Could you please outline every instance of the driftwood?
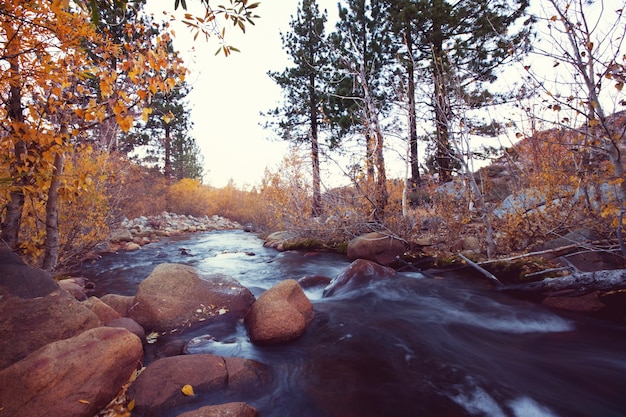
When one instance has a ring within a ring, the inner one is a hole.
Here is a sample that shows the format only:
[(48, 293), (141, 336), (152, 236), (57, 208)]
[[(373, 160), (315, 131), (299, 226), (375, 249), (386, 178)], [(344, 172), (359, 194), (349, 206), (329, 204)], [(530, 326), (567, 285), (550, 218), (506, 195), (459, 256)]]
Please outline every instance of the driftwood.
[[(608, 243), (605, 241), (593, 241), (595, 242), (576, 243), (564, 246), (532, 252), (530, 252), (506, 258), (493, 259), (481, 262), (479, 263), (483, 265), (500, 262), (508, 262), (525, 258), (530, 257), (546, 255), (552, 255), (552, 257), (560, 257), (573, 249), (593, 247), (602, 243)], [(597, 250), (610, 251), (611, 247), (599, 249)]]
[(458, 256), (463, 259), (466, 263), (474, 268), (490, 279), (497, 283), (500, 286), (504, 285), (503, 284), (497, 277), (476, 263), (464, 256), (463, 254), (459, 253)]
[(511, 284), (500, 287), (501, 290), (529, 293), (545, 293), (573, 289), (582, 292), (590, 292), (598, 290), (603, 291), (622, 289), (626, 288), (626, 269), (619, 269), (615, 270), (603, 270), (591, 272), (575, 272), (567, 276), (552, 278), (547, 278), (541, 281), (518, 284)]

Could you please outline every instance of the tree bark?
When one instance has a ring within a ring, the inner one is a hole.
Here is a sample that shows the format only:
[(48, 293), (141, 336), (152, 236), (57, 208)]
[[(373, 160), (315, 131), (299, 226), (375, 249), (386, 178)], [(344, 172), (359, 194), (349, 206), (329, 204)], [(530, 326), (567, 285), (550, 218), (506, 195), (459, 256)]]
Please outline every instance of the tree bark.
[(318, 128), (317, 118), (318, 116), (317, 103), (317, 95), (315, 89), (315, 74), (311, 73), (309, 77), (310, 103), (309, 101), (310, 121), (310, 134), (311, 148), (312, 170), (312, 183), (313, 193), (311, 211), (312, 216), (316, 217), (322, 215), (321, 186), (320, 164), (319, 155)]
[(419, 161), (418, 148), (416, 107), (415, 96), (415, 69), (412, 55), (413, 43), (409, 26), (406, 30), (405, 41), (409, 56), (409, 60), (407, 64), (408, 94), (408, 116), (410, 159), (411, 174), (410, 187), (409, 191), (414, 192), (420, 188), (421, 184), (421, 180), (419, 170)]
[(451, 111), (448, 99), (448, 94), (445, 77), (447, 60), (443, 48), (443, 43), (441, 29), (442, 28), (438, 27), (433, 30), (432, 42), (433, 66), (434, 97), (433, 97), (435, 112), (436, 144), (436, 160), (438, 168), (439, 182), (444, 183), (449, 182), (452, 178), (452, 168), (450, 148), (450, 140), (449, 123), (451, 116)]
[(171, 185), (172, 181), (172, 163), (171, 158), (172, 151), (171, 134), (171, 130), (170, 126), (167, 122), (165, 125), (165, 129), (164, 148), (165, 152), (164, 161), (164, 176), (168, 185)]
[(519, 284), (505, 285), (499, 289), (506, 291), (519, 292), (533, 294), (546, 293), (571, 289), (579, 289), (584, 288), (585, 292), (591, 292), (597, 290), (604, 291), (609, 290), (626, 288), (626, 270), (621, 269), (617, 270), (603, 270), (591, 272), (577, 272), (563, 277), (551, 278), (547, 278), (541, 281)]
[(9, 21), (5, 20), (3, 26), (7, 36), (6, 55), (9, 65), (7, 72), (10, 86), (9, 97), (7, 103), (7, 116), (10, 121), (11, 131), (7, 134), (14, 140), (14, 159), (10, 165), (10, 176), (12, 180), (12, 185), (9, 200), (4, 209), (4, 217), (1, 226), (0, 238), (5, 241), (12, 250), (17, 250), (19, 243), (19, 234), (25, 198), (24, 188), (29, 182), (28, 170), (24, 163), (28, 155), (28, 146), (21, 138), (23, 132), (21, 131), (24, 121), (21, 90), (22, 84), (19, 61), (20, 48), (19, 37), (17, 32)]
[(54, 166), (50, 187), (48, 191), (48, 198), (46, 204), (46, 231), (45, 248), (42, 269), (52, 272), (57, 267), (59, 256), (59, 205), (60, 197), (59, 192), (64, 166), (64, 154), (60, 152), (55, 155)]

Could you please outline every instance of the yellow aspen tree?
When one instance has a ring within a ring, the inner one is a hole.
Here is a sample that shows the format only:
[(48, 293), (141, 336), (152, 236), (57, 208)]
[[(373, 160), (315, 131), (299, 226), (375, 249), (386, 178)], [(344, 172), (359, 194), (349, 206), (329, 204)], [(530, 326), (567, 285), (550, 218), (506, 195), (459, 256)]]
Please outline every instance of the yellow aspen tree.
[[(111, 119), (123, 130), (129, 129), (153, 94), (170, 89), (184, 76), (185, 70), (180, 59), (171, 55), (166, 47), (167, 34), (153, 37), (150, 50), (138, 50), (138, 45), (121, 45), (97, 30), (83, 10), (69, 1), (13, 0), (0, 4), (0, 90), (4, 105), (0, 107), (1, 133), (0, 153), (9, 175), (2, 181), (2, 238), (15, 250), (20, 249), (35, 258), (40, 257), (45, 246), (45, 268), (52, 270), (58, 261), (58, 203), (73, 193), (67, 191), (73, 184), (64, 182), (62, 174), (65, 157), (80, 150), (80, 144), (96, 125)], [(20, 233), (23, 228), (24, 208), (27, 199), (30, 206), (30, 240), (20, 241)], [(96, 56), (118, 57), (116, 71), (97, 65)], [(168, 78), (163, 78), (160, 70), (169, 67)], [(117, 83), (120, 74), (124, 75), (125, 83)], [(129, 25), (126, 30), (142, 30)], [(85, 181), (74, 185), (84, 187)], [(58, 194), (61, 189), (66, 189), (62, 196)], [(91, 88), (96, 82), (98, 89)]]

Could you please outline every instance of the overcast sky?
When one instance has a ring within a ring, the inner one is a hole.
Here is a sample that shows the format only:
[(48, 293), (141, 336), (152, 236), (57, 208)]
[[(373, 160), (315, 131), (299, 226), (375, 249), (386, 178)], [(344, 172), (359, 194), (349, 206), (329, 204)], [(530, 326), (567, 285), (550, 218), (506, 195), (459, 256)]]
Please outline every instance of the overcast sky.
[[(232, 178), (238, 187), (260, 184), (266, 167), (275, 170), (289, 148), (285, 142), (267, 140), (272, 134), (260, 126), (262, 119), (260, 112), (269, 110), (280, 105), (281, 90), (267, 75), (268, 70), (281, 71), (289, 65), (288, 57), (282, 50), (280, 31), (287, 32), (292, 15), (296, 14), (299, 1), (262, 1), (256, 11), (261, 17), (254, 26), (248, 26), (245, 36), (239, 30), (228, 26), (228, 42), (242, 51), (225, 58), (222, 54), (214, 56), (219, 43), (214, 39), (207, 42), (201, 36), (194, 42), (190, 31), (180, 24), (174, 26), (176, 36), (174, 40), (175, 47), (180, 51), (190, 71), (187, 80), (194, 89), (188, 97), (192, 106), (191, 115), (195, 127), (191, 133), (202, 150), (205, 164), (205, 183), (221, 188)], [(173, 1), (148, 1), (147, 10), (161, 20), (165, 4), (170, 15), (173, 9)], [(336, 0), (319, 0), (320, 8), (327, 8), (335, 14)], [(174, 15), (181, 17), (183, 13), (179, 10)], [(187, 1), (188, 5), (199, 2)]]

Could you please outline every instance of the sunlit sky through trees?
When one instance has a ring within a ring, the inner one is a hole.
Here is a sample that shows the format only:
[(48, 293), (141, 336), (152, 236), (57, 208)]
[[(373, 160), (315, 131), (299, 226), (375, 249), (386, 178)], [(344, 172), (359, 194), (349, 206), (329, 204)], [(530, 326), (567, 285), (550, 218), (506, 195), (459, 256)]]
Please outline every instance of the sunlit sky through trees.
[[(193, 135), (202, 151), (206, 170), (205, 183), (218, 187), (226, 185), (231, 178), (238, 187), (252, 186), (260, 183), (266, 167), (274, 170), (288, 151), (288, 144), (277, 140), (268, 140), (271, 134), (260, 126), (263, 119), (260, 113), (278, 105), (280, 98), (280, 89), (267, 75), (268, 70), (283, 70), (289, 63), (287, 55), (282, 49), (280, 31), (287, 32), (291, 18), (297, 12), (298, 2), (262, 1), (256, 13), (262, 17), (257, 20), (255, 26), (248, 26), (245, 35), (233, 27), (228, 33), (228, 42), (242, 51), (226, 58), (221, 54), (214, 56), (219, 44), (217, 39), (210, 39), (207, 43), (201, 35), (194, 43), (192, 33), (179, 21), (171, 24), (175, 31), (174, 43), (191, 72), (187, 80), (194, 89), (188, 98), (192, 106)], [(146, 7), (147, 11), (154, 14), (155, 19), (168, 18), (172, 11), (173, 2), (150, 0)], [(320, 8), (327, 8), (330, 13), (336, 13), (336, 0), (319, 1)], [(201, 8), (190, 7), (190, 12), (202, 15)], [(184, 15), (183, 11), (179, 10), (172, 14), (180, 18)], [(161, 14), (167, 4), (168, 16)], [(193, 6), (194, 2), (187, 1), (188, 5)]]
[[(183, 57), (190, 72), (186, 81), (194, 88), (188, 97), (191, 107), (191, 118), (194, 124), (191, 134), (196, 140), (204, 157), (205, 172), (204, 183), (221, 188), (232, 179), (237, 187), (246, 188), (259, 184), (267, 167), (276, 172), (279, 163), (288, 153), (288, 144), (277, 139), (270, 131), (263, 129), (263, 117), (260, 113), (280, 106), (281, 92), (277, 84), (268, 77), (267, 71), (281, 71), (291, 64), (283, 48), (279, 32), (289, 32), (289, 24), (299, 5), (300, 1), (279, 2), (275, 0), (264, 0), (256, 11), (261, 17), (254, 26), (249, 25), (245, 35), (231, 26), (227, 34), (228, 42), (242, 51), (225, 58), (223, 54), (214, 55), (219, 45), (217, 38), (206, 41), (201, 35), (195, 42), (191, 32), (179, 21), (171, 23), (175, 32), (174, 45)], [(402, 138), (386, 138), (386, 145), (394, 150), (385, 153), (388, 178), (403, 178), (406, 168), (402, 161), (406, 151)], [(185, 14), (181, 9), (173, 13), (173, 2), (149, 0), (145, 10), (154, 14), (156, 20), (167, 19), (172, 14), (180, 19)], [(324, 188), (349, 183), (338, 170), (333, 168), (333, 163), (322, 158), (322, 180)], [(505, 89), (513, 88), (524, 75), (519, 62), (497, 82)], [(320, 10), (326, 9), (330, 17), (326, 32), (333, 32), (337, 13), (337, 0), (317, 0)], [(512, 135), (488, 141), (488, 145), (509, 147), (515, 139), (514, 131)], [(188, 2), (189, 12), (198, 16), (204, 14), (199, 2)], [(606, 9), (610, 10), (620, 4), (622, 0), (605, 0)], [(423, 158), (425, 145), (420, 143), (419, 153)], [(500, 115), (486, 114), (487, 118), (501, 119)], [(536, 10), (537, 2), (530, 7)], [(548, 70), (552, 65), (544, 65)]]
[[(188, 98), (191, 105), (191, 118), (194, 124), (191, 134), (196, 140), (203, 154), (205, 170), (204, 182), (215, 187), (223, 187), (232, 179), (239, 188), (249, 188), (260, 183), (266, 167), (276, 172), (281, 161), (288, 154), (289, 144), (278, 139), (275, 134), (263, 128), (264, 117), (260, 114), (280, 105), (281, 91), (277, 84), (267, 75), (267, 71), (281, 71), (291, 64), (288, 55), (282, 48), (280, 33), (289, 31), (291, 18), (296, 14), (300, 1), (280, 2), (263, 0), (256, 12), (260, 17), (254, 26), (248, 26), (245, 34), (232, 28), (227, 34), (229, 43), (242, 51), (225, 58), (223, 54), (215, 55), (219, 44), (217, 39), (206, 40), (200, 35), (194, 42), (192, 33), (179, 21), (172, 22), (171, 26), (175, 32), (174, 44), (190, 70), (187, 80), (193, 89)], [(386, 140), (388, 148), (393, 148), (385, 154), (389, 178), (404, 178), (406, 167), (403, 161), (407, 146), (398, 138), (391, 137)], [(325, 160), (322, 156), (322, 181), (324, 189), (347, 184), (348, 180), (337, 167), (338, 162), (344, 170), (348, 160), (334, 161)], [(154, 15), (156, 20), (169, 19), (172, 14), (180, 20), (185, 13), (181, 10), (174, 12), (172, 7), (167, 8), (167, 15), (163, 13), (165, 3), (149, 0), (145, 9)], [(337, 0), (318, 0), (319, 9), (328, 11), (327, 33), (334, 31), (337, 12)], [(187, 2), (191, 13), (199, 16), (203, 14), (202, 8), (193, 2)], [(419, 152), (423, 155), (425, 145), (421, 143)], [(355, 153), (363, 151), (359, 148), (353, 148)]]

